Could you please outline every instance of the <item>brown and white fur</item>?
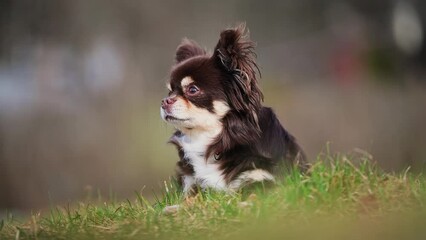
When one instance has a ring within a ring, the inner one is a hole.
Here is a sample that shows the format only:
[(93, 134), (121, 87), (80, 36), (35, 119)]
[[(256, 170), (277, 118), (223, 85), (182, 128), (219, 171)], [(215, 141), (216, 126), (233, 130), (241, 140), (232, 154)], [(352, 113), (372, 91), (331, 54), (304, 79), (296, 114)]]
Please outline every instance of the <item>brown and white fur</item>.
[(180, 159), (177, 164), (177, 177), (186, 194), (196, 187), (228, 191), (235, 191), (250, 183), (266, 181), (274, 182), (276, 178), (283, 174), (283, 170), (296, 165), (305, 171), (307, 165), (306, 158), (294, 137), (283, 128), (271, 108), (262, 106), (263, 95), (258, 86), (257, 81), (258, 68), (255, 61), (254, 44), (246, 35), (244, 25), (233, 29), (228, 29), (221, 32), (219, 41), (214, 50), (213, 54), (209, 54), (193, 41), (186, 39), (178, 46), (175, 58), (176, 62), (171, 71), (170, 79), (167, 85), (169, 92), (168, 96), (162, 100), (161, 109), (161, 118), (177, 129), (169, 141), (177, 147)]

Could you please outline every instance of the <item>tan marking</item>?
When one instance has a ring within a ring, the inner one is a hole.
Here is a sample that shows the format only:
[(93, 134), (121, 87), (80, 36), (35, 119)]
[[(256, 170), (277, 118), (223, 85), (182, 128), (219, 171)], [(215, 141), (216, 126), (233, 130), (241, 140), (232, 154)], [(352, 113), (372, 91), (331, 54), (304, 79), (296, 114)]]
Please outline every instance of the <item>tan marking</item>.
[(186, 77), (185, 77), (181, 80), (181, 84), (183, 90), (184, 89), (192, 83), (195, 81), (190, 77), (188, 76)]
[(182, 100), (186, 106), (186, 107), (188, 110), (192, 107), (192, 103), (188, 100), (184, 98), (182, 98)]
[(166, 86), (169, 91), (172, 91), (171, 84), (170, 83), (166, 83)]
[(226, 115), (230, 109), (227, 103), (220, 101), (213, 101), (213, 107), (215, 111), (215, 112), (218, 116), (222, 117)]

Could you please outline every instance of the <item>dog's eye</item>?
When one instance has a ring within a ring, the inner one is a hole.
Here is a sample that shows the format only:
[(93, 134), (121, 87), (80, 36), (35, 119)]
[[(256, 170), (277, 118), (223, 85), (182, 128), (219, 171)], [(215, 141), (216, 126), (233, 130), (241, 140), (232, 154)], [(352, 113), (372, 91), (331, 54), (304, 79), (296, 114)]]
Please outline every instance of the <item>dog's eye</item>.
[(194, 85), (192, 85), (188, 87), (187, 93), (190, 95), (196, 95), (199, 91), (199, 89)]

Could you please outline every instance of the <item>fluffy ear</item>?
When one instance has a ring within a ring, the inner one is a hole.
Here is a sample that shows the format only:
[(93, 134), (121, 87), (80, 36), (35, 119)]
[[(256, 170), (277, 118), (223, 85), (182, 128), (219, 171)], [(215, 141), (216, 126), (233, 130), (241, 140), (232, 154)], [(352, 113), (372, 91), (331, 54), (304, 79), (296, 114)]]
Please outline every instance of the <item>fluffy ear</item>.
[(176, 63), (179, 63), (183, 61), (192, 57), (200, 55), (204, 55), (206, 54), (205, 50), (200, 47), (196, 42), (186, 38), (184, 38), (181, 43), (178, 47), (176, 51), (176, 55), (175, 59)]
[(256, 55), (254, 52), (255, 43), (250, 40), (247, 35), (244, 24), (232, 29), (228, 29), (221, 32), (219, 41), (215, 49), (212, 57), (222, 69), (231, 75), (232, 77), (224, 82), (225, 86), (225, 90), (229, 99), (229, 103), (232, 109), (238, 112), (241, 117), (247, 118), (252, 125), (257, 126), (257, 116), (263, 100), (263, 95), (258, 86), (257, 82), (256, 73), (260, 73), (260, 72), (255, 61)]

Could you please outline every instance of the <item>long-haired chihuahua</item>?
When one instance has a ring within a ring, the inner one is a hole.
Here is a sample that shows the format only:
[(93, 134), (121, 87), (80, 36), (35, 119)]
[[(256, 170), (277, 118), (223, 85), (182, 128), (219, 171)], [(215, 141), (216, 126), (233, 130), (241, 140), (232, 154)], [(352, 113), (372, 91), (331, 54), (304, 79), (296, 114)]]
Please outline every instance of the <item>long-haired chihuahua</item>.
[(177, 164), (177, 176), (185, 194), (189, 193), (196, 187), (203, 189), (210, 188), (227, 191), (235, 191), (251, 183), (268, 181), (273, 182), (282, 175), (285, 169), (296, 167), (303, 171), (308, 165), (305, 155), (292, 135), (283, 128), (272, 109), (262, 105), (263, 95), (258, 85), (257, 76), (260, 72), (255, 61), (254, 43), (248, 38), (244, 25), (222, 31), (218, 42), (212, 54), (209, 54), (194, 41), (186, 39), (178, 46), (175, 58), (175, 64), (172, 68), (168, 85), (169, 95), (161, 101), (161, 116), (163, 120), (175, 127), (176, 131), (170, 140), (177, 148), (180, 159)]

